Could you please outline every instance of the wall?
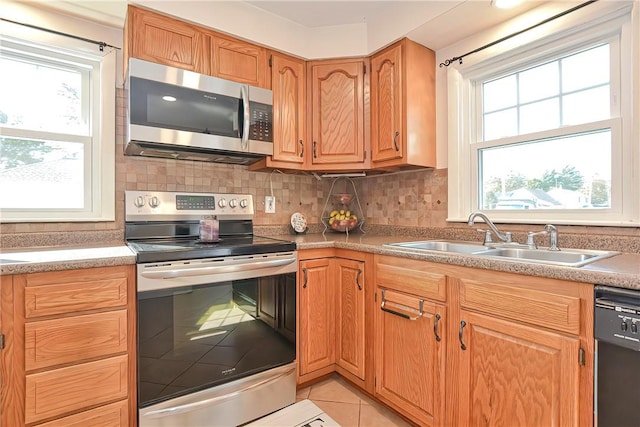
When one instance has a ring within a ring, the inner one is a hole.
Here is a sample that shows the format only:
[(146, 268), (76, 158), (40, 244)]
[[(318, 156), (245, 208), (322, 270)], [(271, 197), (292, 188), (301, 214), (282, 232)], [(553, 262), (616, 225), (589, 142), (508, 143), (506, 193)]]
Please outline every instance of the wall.
[[(0, 247), (28, 246), (75, 243), (122, 241), (124, 237), (124, 190), (211, 191), (244, 192), (254, 194), (256, 202), (256, 226), (273, 226), (274, 231), (287, 230), (291, 213), (299, 211), (305, 214), (311, 224), (318, 224), (331, 183), (328, 179), (320, 181), (308, 174), (257, 173), (247, 171), (246, 167), (137, 157), (125, 157), (123, 153), (125, 112), (124, 107), (124, 92), (119, 89), (117, 103), (116, 177), (116, 221), (92, 223), (16, 223), (0, 224)], [(478, 235), (464, 223), (447, 223), (447, 163), (435, 170), (416, 171), (354, 179), (366, 219), (366, 228), (382, 232), (388, 229), (398, 230), (404, 226), (407, 233), (438, 233), (451, 229), (464, 230), (472, 240)], [(640, 239), (640, 228), (590, 227), (566, 227), (559, 227), (562, 235), (596, 236), (598, 241), (619, 237)], [(441, 92), (447, 72), (440, 69), (437, 75), (438, 129), (439, 151), (444, 145), (446, 158), (446, 93)], [(491, 36), (486, 34), (481, 38), (437, 52), (437, 62), (483, 43)], [(264, 214), (263, 197), (270, 193), (270, 180), (276, 197), (277, 214)], [(508, 225), (501, 228), (522, 233), (541, 228), (535, 225)], [(46, 26), (46, 17), (35, 22)], [(318, 226), (313, 231), (322, 231), (323, 227)], [(117, 40), (108, 42), (118, 45)], [(87, 26), (85, 21), (79, 28)], [(66, 24), (67, 29), (75, 28)]]

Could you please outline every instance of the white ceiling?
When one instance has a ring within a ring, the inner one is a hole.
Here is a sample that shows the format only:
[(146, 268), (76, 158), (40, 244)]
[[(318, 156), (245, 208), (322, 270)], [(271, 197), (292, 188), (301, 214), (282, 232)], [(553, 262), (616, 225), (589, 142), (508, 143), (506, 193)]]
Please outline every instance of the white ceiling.
[[(418, 42), (435, 50), (451, 45), (476, 33), (506, 21), (548, 1), (538, 0), (525, 0), (521, 5), (509, 10), (497, 9), (491, 6), (491, 0), (440, 0), (422, 1), (418, 0), (372, 1), (361, 0), (343, 1), (333, 1), (293, 0), (283, 1), (255, 0), (245, 3), (303, 26), (313, 28), (356, 24), (383, 23), (388, 20), (390, 25), (399, 20), (420, 23), (412, 28), (406, 28), (406, 35)], [(37, 0), (50, 7), (111, 26), (123, 27), (126, 12), (127, 0), (100, 1), (96, 0)], [(190, 2), (196, 6), (199, 2)], [(155, 0), (160, 4), (163, 0)]]

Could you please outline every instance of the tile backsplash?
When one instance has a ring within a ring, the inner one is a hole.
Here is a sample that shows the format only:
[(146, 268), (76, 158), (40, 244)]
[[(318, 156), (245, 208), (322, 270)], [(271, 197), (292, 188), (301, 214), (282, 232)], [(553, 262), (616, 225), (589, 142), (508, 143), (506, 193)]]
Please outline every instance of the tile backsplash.
[[(190, 161), (127, 156), (123, 155), (126, 115), (124, 89), (117, 89), (116, 139), (116, 220), (111, 222), (61, 223), (0, 223), (0, 247), (35, 246), (122, 241), (124, 237), (124, 190), (153, 190), (170, 191), (248, 193), (254, 196), (256, 210), (255, 225), (273, 233), (286, 232), (292, 212), (301, 212), (306, 216), (313, 232), (323, 231), (320, 217), (333, 182), (329, 179), (319, 180), (310, 173), (250, 172), (246, 166), (229, 165)], [(383, 230), (383, 226), (406, 227), (414, 233), (418, 229), (431, 229), (456, 228), (469, 232), (466, 224), (447, 224), (447, 169), (437, 170), (422, 170), (354, 178), (353, 182), (366, 220), (366, 226), (373, 230)], [(592, 227), (562, 227), (562, 232), (583, 235), (602, 235), (640, 238), (640, 228)], [(272, 193), (276, 198), (276, 214), (267, 214), (264, 210), (264, 197)], [(349, 181), (342, 179), (336, 183), (333, 193), (353, 191)], [(524, 232), (533, 226), (513, 225), (507, 229)]]

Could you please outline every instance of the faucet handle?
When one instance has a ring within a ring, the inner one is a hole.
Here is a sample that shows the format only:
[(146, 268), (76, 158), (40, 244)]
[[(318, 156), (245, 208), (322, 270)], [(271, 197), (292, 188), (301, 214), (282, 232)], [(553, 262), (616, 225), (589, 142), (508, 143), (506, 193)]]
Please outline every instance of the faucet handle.
[(481, 233), (484, 233), (484, 238), (483, 245), (486, 245), (490, 243), (493, 243), (492, 233), (491, 230), (483, 229), (477, 229), (475, 230)]

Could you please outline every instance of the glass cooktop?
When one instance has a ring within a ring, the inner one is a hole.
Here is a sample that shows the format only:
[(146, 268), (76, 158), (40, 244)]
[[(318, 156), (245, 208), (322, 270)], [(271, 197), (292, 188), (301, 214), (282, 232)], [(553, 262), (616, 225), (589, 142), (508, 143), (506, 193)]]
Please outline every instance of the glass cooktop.
[(252, 236), (222, 236), (218, 242), (203, 242), (194, 237), (182, 238), (150, 239), (131, 240), (126, 243), (137, 255), (137, 263), (184, 260), (230, 256), (260, 254), (291, 251), (296, 249), (295, 242), (250, 235)]

